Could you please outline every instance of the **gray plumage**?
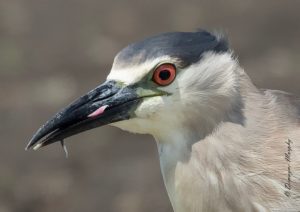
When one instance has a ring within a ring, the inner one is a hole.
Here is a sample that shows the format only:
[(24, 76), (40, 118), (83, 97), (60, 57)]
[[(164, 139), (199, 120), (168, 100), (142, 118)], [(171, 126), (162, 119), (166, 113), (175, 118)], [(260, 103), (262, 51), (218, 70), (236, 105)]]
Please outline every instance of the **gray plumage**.
[[(114, 124), (116, 126), (132, 132), (152, 134), (157, 141), (159, 150), (162, 171), (167, 190), (175, 212), (244, 211), (300, 211), (300, 131), (299, 100), (289, 94), (280, 91), (260, 90), (256, 88), (233, 56), (224, 39), (218, 42), (218, 36), (205, 34), (209, 39), (203, 39), (201, 32), (200, 38), (195, 40), (192, 49), (190, 45), (180, 45), (192, 40), (196, 34), (184, 34), (185, 37), (175, 36), (180, 39), (187, 39), (177, 43), (176, 49), (173, 45), (174, 34), (167, 34), (153, 38), (160, 44), (152, 46), (152, 39), (133, 45), (122, 51), (116, 59), (115, 64), (124, 64), (123, 60), (130, 61), (133, 55), (146, 51), (145, 55), (140, 63), (147, 63), (160, 57), (168, 56), (186, 62), (187, 66), (182, 69), (180, 75), (170, 88), (161, 88), (172, 93), (171, 97), (166, 98), (160, 103), (153, 103), (149, 100), (136, 111), (138, 118)], [(135, 78), (135, 71), (139, 73), (138, 66), (128, 70), (129, 79)], [(116, 70), (112, 70), (111, 76), (115, 76), (122, 72), (120, 66), (116, 65)], [(153, 107), (158, 109), (154, 111), (147, 112)], [(127, 78), (116, 78), (125, 82)], [(289, 162), (285, 156), (291, 154)], [(147, 53), (152, 47), (154, 52)], [(137, 81), (128, 80), (129, 84)], [(196, 47), (200, 50), (195, 53)]]
[[(128, 46), (117, 55), (106, 82), (73, 103), (45, 124), (33, 137), (27, 147), (38, 148), (86, 130), (110, 123), (114, 126), (134, 133), (151, 134), (157, 142), (162, 173), (168, 194), (175, 212), (223, 212), (282, 211), (291, 212), (300, 211), (300, 100), (282, 91), (262, 90), (255, 87), (232, 53), (224, 37), (203, 31), (189, 33), (178, 32), (162, 34)], [(155, 72), (162, 64), (175, 68), (173, 72), (165, 70), (164, 78), (174, 75), (174, 79), (163, 85), (155, 81)], [(39, 140), (46, 136), (44, 140)]]

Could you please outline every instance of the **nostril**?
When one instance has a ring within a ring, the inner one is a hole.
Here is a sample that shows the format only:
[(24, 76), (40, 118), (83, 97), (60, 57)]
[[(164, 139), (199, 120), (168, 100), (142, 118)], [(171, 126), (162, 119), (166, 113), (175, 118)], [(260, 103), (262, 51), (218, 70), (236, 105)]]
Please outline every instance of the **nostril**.
[(104, 95), (99, 97), (92, 100), (92, 102), (95, 102), (103, 100), (111, 97), (117, 93), (115, 92), (113, 93), (112, 93), (108, 95)]

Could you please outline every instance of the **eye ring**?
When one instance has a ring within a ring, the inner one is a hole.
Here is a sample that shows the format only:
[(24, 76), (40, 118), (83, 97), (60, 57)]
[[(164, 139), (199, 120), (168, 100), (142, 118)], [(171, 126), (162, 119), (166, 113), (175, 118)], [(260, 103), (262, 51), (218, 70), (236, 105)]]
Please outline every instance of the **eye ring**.
[(176, 69), (175, 65), (168, 63), (166, 63), (161, 65), (156, 68), (153, 74), (153, 76), (152, 80), (157, 84), (161, 86), (166, 86), (172, 83), (174, 80), (176, 76)]

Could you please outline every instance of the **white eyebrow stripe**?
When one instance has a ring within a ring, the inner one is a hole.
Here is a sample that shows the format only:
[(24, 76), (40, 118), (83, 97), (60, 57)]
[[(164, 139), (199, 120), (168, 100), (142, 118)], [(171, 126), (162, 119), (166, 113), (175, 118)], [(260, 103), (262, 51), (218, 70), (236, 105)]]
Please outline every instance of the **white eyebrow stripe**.
[(110, 73), (107, 78), (107, 80), (113, 80), (124, 83), (124, 84), (129, 85), (133, 84), (139, 81), (144, 77), (158, 64), (164, 62), (174, 62), (174, 58), (172, 58), (168, 56), (164, 56), (162, 57), (156, 58), (153, 60), (148, 60), (143, 63), (138, 65), (133, 65), (132, 63), (132, 66), (128, 65), (124, 65), (124, 67), (119, 67), (121, 66), (120, 64), (116, 65), (117, 62), (115, 62), (112, 68)]
[(138, 81), (142, 79), (143, 76), (147, 73), (146, 70), (148, 69), (144, 69), (140, 66), (133, 66), (135, 67), (120, 69), (112, 69), (110, 73), (107, 78), (107, 80), (112, 80), (116, 81), (121, 82), (127, 85), (133, 84)]

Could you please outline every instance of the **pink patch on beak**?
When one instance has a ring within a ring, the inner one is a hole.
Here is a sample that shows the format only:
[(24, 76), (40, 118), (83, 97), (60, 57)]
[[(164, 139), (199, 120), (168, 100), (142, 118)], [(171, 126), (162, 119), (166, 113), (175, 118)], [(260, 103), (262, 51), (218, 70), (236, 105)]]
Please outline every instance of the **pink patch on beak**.
[(96, 117), (104, 113), (105, 109), (109, 106), (107, 105), (103, 106), (102, 106), (92, 113), (87, 116), (90, 118)]

